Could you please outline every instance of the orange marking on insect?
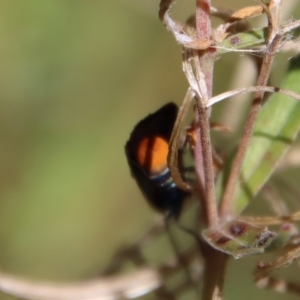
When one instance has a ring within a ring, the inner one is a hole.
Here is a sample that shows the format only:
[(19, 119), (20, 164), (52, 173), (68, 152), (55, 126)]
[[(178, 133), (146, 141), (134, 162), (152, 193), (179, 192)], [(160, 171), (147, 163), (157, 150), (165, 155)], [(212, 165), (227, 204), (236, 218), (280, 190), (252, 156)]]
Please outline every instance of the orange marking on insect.
[(196, 133), (195, 128), (191, 127), (189, 129), (188, 127), (186, 131), (187, 135), (188, 141), (191, 148), (192, 149), (194, 149), (197, 141), (197, 137)]
[(167, 166), (168, 144), (166, 140), (161, 137), (157, 136), (149, 137), (143, 139), (140, 143), (137, 150), (137, 161), (145, 170), (151, 174), (158, 174), (165, 170)]

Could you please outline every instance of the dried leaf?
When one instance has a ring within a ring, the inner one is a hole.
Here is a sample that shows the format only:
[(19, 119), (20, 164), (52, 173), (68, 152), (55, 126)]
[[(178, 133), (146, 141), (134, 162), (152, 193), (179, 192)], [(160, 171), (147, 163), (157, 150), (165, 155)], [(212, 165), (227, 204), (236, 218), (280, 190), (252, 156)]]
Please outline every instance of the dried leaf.
[[(256, 5), (258, 6), (251, 6), (243, 8), (233, 13), (230, 17), (227, 22), (231, 23), (237, 21), (244, 20), (253, 17), (261, 15), (264, 11), (264, 8), (260, 5)], [(269, 7), (270, 8), (274, 5), (270, 4)]]
[(203, 50), (207, 49), (211, 46), (215, 44), (215, 41), (211, 40), (207, 40), (197, 39), (191, 42), (186, 44), (186, 47), (189, 48), (197, 50)]

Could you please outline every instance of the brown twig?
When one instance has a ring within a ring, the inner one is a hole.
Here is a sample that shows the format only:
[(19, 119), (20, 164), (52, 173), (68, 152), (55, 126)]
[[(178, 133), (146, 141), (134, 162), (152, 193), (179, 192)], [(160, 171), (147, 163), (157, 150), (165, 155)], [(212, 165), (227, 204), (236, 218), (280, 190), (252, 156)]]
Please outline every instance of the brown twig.
[[(213, 71), (214, 61), (211, 51), (209, 49), (202, 52), (197, 51), (199, 62), (199, 66), (195, 65), (196, 78), (199, 82), (197, 83), (200, 88), (198, 93), (196, 93), (197, 113), (194, 120), (201, 125), (195, 134), (201, 138), (197, 141), (194, 149), (196, 174), (201, 174), (204, 170), (204, 174), (205, 200), (204, 198), (207, 222), (209, 227), (218, 227), (218, 217), (214, 185), (214, 180), (213, 167), (210, 136), (209, 117), (209, 109), (205, 108), (205, 104), (211, 96), (212, 94)], [(211, 37), (211, 27), (210, 12), (211, 0), (197, 0), (195, 19), (197, 37), (201, 40), (209, 40)], [(201, 86), (205, 86), (206, 91), (201, 90)], [(203, 161), (202, 165), (197, 163)], [(202, 85), (201, 81), (205, 81)]]
[(69, 283), (56, 283), (37, 281), (33, 281), (14, 276), (11, 276), (4, 273), (0, 273), (0, 291), (22, 299), (39, 300), (46, 300), (53, 299), (57, 300), (94, 299), (118, 299), (119, 297), (132, 298), (136, 295), (141, 295), (156, 289), (162, 285), (162, 280), (158, 271), (153, 268), (143, 268), (130, 273), (132, 274), (118, 275), (111, 277), (95, 279), (83, 282)]
[[(202, 155), (203, 161), (204, 174), (205, 182), (205, 206), (207, 222), (209, 227), (218, 227), (218, 215), (215, 195), (214, 180), (214, 170), (213, 166), (211, 145), (210, 136), (209, 113), (207, 108), (204, 108), (202, 104), (201, 105), (201, 100), (196, 98), (197, 104), (198, 120), (200, 127), (199, 133), (201, 142), (201, 150), (200, 155)], [(195, 150), (195, 158), (198, 154), (198, 149), (196, 143)]]
[[(197, 163), (203, 161), (205, 185), (205, 199), (203, 208), (206, 213), (208, 227), (217, 227), (219, 223), (214, 183), (214, 178), (212, 156), (212, 148), (210, 138), (210, 130), (209, 119), (210, 111), (206, 106), (208, 100), (212, 95), (213, 72), (214, 62), (214, 57), (213, 50), (208, 49), (202, 52), (198, 52), (199, 68), (195, 67), (199, 74), (196, 73), (196, 79), (198, 79), (198, 86), (201, 86), (201, 81), (204, 77), (206, 88), (206, 93), (196, 93), (197, 113), (194, 120), (201, 125), (196, 134), (201, 138), (196, 143), (194, 151), (195, 155), (195, 168), (197, 172), (201, 172), (202, 165)], [(227, 258), (225, 254), (213, 249), (207, 244), (203, 243), (202, 250), (204, 261), (204, 282), (202, 296), (202, 300), (221, 299), (223, 290), (224, 276), (226, 268)], [(209, 40), (211, 37), (211, 27), (210, 12), (211, 0), (197, 0), (196, 5), (196, 27), (197, 37), (202, 40)]]
[[(233, 203), (235, 190), (237, 185), (245, 155), (251, 140), (255, 123), (257, 118), (258, 113), (261, 107), (265, 92), (263, 91), (259, 91), (254, 94), (254, 98), (252, 104), (244, 130), (244, 132), (232, 166), (229, 178), (226, 184), (224, 194), (222, 199), (220, 208), (221, 216), (224, 219), (231, 215), (233, 207)], [(282, 36), (277, 34), (274, 36), (271, 34), (269, 35), (272, 39), (269, 44), (268, 49), (264, 56), (261, 68), (259, 74), (257, 82), (257, 86), (266, 86), (269, 79), (271, 70), (275, 56), (277, 51), (280, 46), (282, 40)]]

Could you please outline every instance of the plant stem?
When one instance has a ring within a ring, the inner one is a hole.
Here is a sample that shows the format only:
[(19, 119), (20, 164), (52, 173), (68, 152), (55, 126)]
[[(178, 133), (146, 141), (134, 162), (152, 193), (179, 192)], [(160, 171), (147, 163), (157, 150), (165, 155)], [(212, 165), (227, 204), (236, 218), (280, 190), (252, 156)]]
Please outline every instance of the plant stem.
[[(221, 202), (220, 213), (222, 218), (225, 219), (232, 214), (233, 207), (234, 195), (239, 178), (242, 166), (246, 153), (248, 147), (251, 141), (255, 124), (260, 107), (261, 107), (265, 92), (261, 91), (255, 93), (251, 108), (246, 122), (243, 135), (232, 166), (228, 181), (227, 181), (223, 197)], [(275, 56), (276, 51), (280, 45), (282, 38), (281, 36), (277, 35), (270, 44), (267, 51), (264, 56), (261, 67), (257, 82), (257, 86), (266, 86), (269, 79), (272, 66)]]
[[(199, 99), (195, 99), (197, 100), (198, 121), (200, 125), (199, 133), (201, 140), (201, 145), (195, 147), (195, 161), (196, 165), (199, 158), (197, 158), (198, 154), (201, 156), (202, 163), (201, 167), (205, 168), (204, 169), (205, 189), (205, 201), (202, 201), (202, 204), (204, 204), (205, 216), (209, 227), (218, 227), (218, 214), (216, 200), (215, 196), (214, 179), (211, 145), (210, 135), (209, 112), (207, 108), (204, 108)], [(200, 147), (202, 151), (200, 153), (199, 149)]]
[[(207, 90), (203, 95), (208, 99), (201, 99), (199, 94), (196, 94), (197, 112), (195, 120), (200, 126), (196, 136), (200, 136), (199, 142), (197, 138), (194, 152), (195, 154), (195, 166), (198, 178), (203, 171), (202, 166), (204, 170), (205, 188), (205, 199), (202, 200), (203, 208), (208, 227), (218, 227), (219, 223), (218, 211), (215, 192), (211, 142), (210, 137), (210, 125), (209, 120), (210, 110), (205, 107), (205, 104), (212, 95), (214, 58), (214, 49), (207, 50), (198, 52), (199, 64), (199, 68), (204, 76)], [(227, 255), (216, 250), (211, 247), (207, 243), (203, 242), (202, 251), (204, 262), (204, 272), (203, 276), (204, 280), (202, 295), (202, 300), (221, 299), (225, 272), (226, 271)], [(210, 12), (211, 0), (196, 0), (196, 27), (197, 37), (202, 40), (206, 40), (211, 39), (211, 25)], [(201, 75), (198, 80), (202, 80)]]
[(216, 250), (207, 244), (203, 243), (202, 248), (202, 253), (205, 260), (204, 274), (203, 278), (204, 282), (203, 283), (202, 300), (222, 299), (222, 297), (226, 268), (229, 256), (220, 251)]
[[(202, 72), (206, 87), (206, 93), (201, 93), (208, 99), (202, 99), (196, 94), (197, 109), (197, 113), (195, 117), (195, 120), (200, 126), (196, 134), (200, 137), (199, 141), (197, 140), (194, 152), (195, 154), (195, 164), (196, 172), (200, 181), (200, 175), (204, 173), (205, 200), (202, 199), (202, 205), (204, 204), (205, 217), (208, 225), (208, 227), (218, 227), (218, 214), (215, 196), (214, 181), (213, 167), (210, 135), (209, 114), (209, 109), (205, 108), (205, 104), (212, 94), (213, 70), (214, 62), (212, 53), (209, 48), (207, 51), (198, 51), (199, 65), (200, 72)], [(197, 37), (202, 40), (207, 40), (211, 38), (210, 0), (197, 0), (196, 5), (196, 29)], [(199, 80), (203, 80), (200, 75)]]
[(211, 0), (196, 0), (196, 29), (198, 38), (205, 40), (207, 40), (211, 38), (211, 31), (212, 31), (211, 27), (210, 10), (211, 4)]

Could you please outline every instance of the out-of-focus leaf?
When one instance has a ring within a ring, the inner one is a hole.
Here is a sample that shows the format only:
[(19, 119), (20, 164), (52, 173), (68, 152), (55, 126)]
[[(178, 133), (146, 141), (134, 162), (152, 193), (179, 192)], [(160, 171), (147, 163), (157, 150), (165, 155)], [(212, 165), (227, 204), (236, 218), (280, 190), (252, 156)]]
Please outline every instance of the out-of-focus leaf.
[[(242, 169), (240, 185), (236, 194), (236, 211), (241, 211), (258, 192), (270, 177), (274, 171), (279, 161), (285, 154), (292, 144), (300, 129), (300, 102), (296, 100), (280, 94), (273, 94), (261, 110), (257, 120), (251, 145), (248, 150)], [(293, 91), (300, 94), (300, 56), (291, 59), (289, 69), (281, 88)]]

